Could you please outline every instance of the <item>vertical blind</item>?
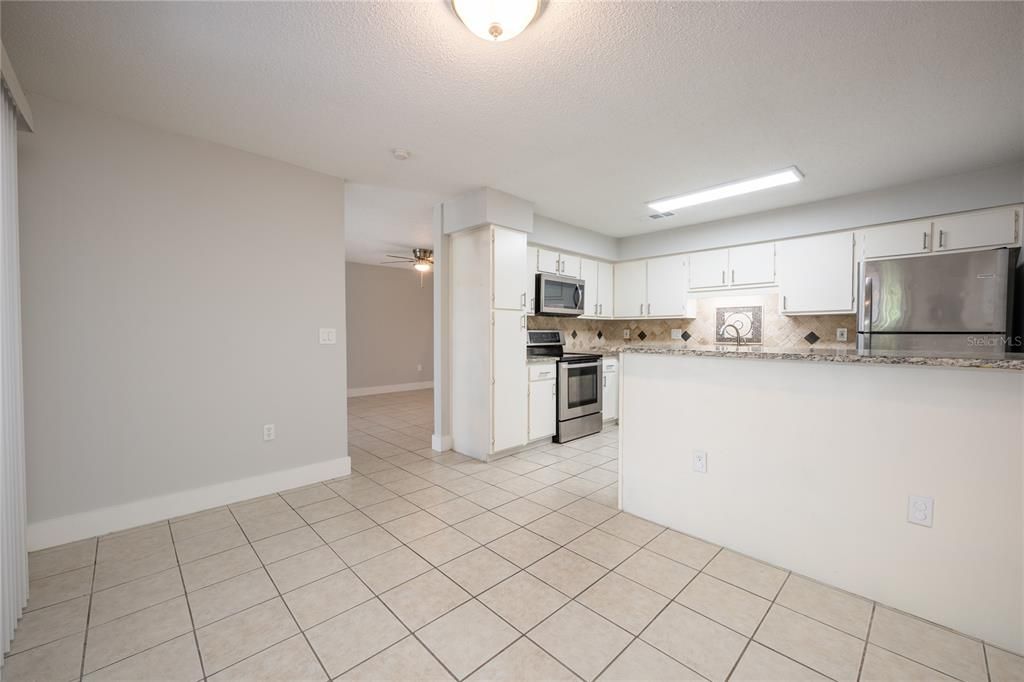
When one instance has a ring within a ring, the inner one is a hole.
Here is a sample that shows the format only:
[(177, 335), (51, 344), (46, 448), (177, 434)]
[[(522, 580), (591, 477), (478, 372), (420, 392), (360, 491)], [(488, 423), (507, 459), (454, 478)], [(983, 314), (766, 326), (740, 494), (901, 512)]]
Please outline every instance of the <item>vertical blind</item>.
[(6, 87), (0, 87), (2, 91), (2, 135), (0, 139), (0, 184), (2, 188), (0, 195), (0, 599), (3, 652), (8, 652), (17, 623), (28, 598), (28, 571), (25, 538), (26, 517), (21, 322), (19, 238), (17, 197), (17, 143), (18, 115), (12, 98)]

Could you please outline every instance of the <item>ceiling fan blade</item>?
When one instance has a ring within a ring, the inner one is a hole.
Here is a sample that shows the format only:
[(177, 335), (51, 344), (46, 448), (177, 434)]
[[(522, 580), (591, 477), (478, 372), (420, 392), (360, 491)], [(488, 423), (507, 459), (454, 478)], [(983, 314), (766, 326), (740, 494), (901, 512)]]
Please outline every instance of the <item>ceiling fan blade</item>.
[(380, 262), (379, 264), (408, 264), (411, 262), (407, 261), (388, 261), (384, 262)]
[(416, 260), (406, 256), (395, 255), (391, 254), (386, 254), (385, 253), (386, 257), (402, 260), (409, 262), (413, 262)]

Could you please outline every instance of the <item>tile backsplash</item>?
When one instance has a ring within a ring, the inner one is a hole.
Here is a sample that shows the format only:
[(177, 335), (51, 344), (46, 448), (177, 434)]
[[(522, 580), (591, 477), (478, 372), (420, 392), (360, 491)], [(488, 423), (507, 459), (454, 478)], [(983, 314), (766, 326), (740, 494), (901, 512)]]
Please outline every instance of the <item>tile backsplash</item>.
[[(603, 346), (642, 345), (648, 346), (665, 345), (692, 348), (712, 348), (716, 343), (718, 309), (760, 309), (760, 325), (761, 345), (767, 348), (855, 348), (856, 320), (855, 315), (812, 315), (796, 316), (779, 314), (778, 296), (773, 294), (733, 295), (697, 299), (697, 314), (695, 319), (664, 319), (604, 320), (538, 316), (529, 317), (529, 329), (559, 329), (564, 332), (567, 350), (574, 351), (599, 348)], [(847, 329), (848, 342), (836, 342), (836, 331), (839, 327)], [(683, 330), (683, 340), (672, 340), (671, 329)], [(623, 339), (623, 331), (630, 329), (630, 339)], [(745, 329), (741, 334), (747, 336)]]

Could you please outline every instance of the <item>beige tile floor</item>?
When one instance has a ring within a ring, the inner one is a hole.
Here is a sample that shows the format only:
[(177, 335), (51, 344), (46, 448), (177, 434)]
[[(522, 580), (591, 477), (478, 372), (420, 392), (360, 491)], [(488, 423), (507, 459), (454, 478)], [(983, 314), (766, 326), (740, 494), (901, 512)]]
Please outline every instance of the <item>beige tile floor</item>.
[(430, 451), (431, 397), (428, 391), (357, 398), (350, 401), (351, 476), (31, 554), (31, 598), (3, 670), (5, 680), (399, 680), (701, 680), (957, 680), (975, 682), (1024, 679), (1024, 660), (997, 648), (616, 510), (616, 429), (563, 446), (549, 444), (485, 465), (455, 453)]

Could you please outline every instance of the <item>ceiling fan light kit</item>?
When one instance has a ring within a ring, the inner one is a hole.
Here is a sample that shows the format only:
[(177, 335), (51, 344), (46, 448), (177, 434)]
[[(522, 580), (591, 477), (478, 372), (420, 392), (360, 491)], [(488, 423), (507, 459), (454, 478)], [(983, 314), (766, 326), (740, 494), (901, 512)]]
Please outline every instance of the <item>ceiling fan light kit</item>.
[(502, 42), (515, 37), (525, 30), (537, 15), (539, 7), (539, 0), (451, 0), (453, 9), (458, 17), (472, 33), (485, 40), (492, 42)]
[(412, 257), (387, 254), (387, 257), (392, 258), (397, 260), (382, 262), (381, 264), (412, 263), (415, 270), (422, 273), (431, 271), (434, 262), (432, 249), (420, 248), (414, 248), (412, 251), (413, 255)]

